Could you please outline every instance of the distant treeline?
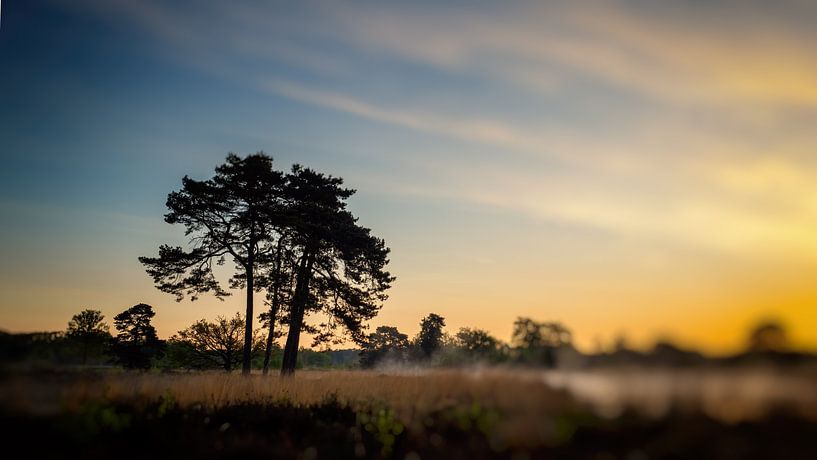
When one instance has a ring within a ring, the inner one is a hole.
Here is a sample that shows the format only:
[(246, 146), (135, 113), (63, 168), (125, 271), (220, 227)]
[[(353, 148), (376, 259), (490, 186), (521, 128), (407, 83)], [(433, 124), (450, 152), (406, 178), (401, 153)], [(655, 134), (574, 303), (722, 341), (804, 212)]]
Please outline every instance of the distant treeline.
[[(413, 339), (392, 326), (380, 326), (367, 336), (362, 348), (318, 351), (302, 348), (298, 356), (297, 367), (318, 369), (341, 368), (374, 368), (396, 366), (458, 367), (478, 364), (573, 368), (630, 365), (653, 366), (695, 366), (709, 364), (731, 365), (744, 364), (793, 364), (816, 361), (816, 356), (789, 351), (784, 328), (775, 322), (762, 323), (750, 332), (746, 351), (732, 356), (711, 359), (695, 351), (682, 349), (668, 342), (659, 342), (649, 352), (630, 349), (622, 339), (609, 351), (585, 354), (573, 347), (572, 333), (559, 322), (541, 322), (521, 317), (514, 322), (511, 343), (502, 342), (483, 329), (461, 328), (454, 334), (446, 333), (444, 317), (432, 313), (421, 320), (419, 333)], [(99, 310), (85, 310), (73, 316), (65, 331), (15, 334), (0, 332), (0, 359), (4, 365), (107, 367), (160, 371), (221, 369), (229, 372), (242, 366), (244, 319), (239, 313), (230, 318), (217, 317), (215, 321), (200, 320), (166, 340), (159, 339), (151, 322), (155, 314), (150, 305), (138, 304), (113, 317), (116, 334), (112, 335)], [(253, 335), (252, 368), (258, 369), (281, 366), (284, 350), (273, 340), (268, 342), (257, 329)]]
[(444, 331), (445, 319), (433, 313), (421, 321), (419, 334), (411, 340), (394, 327), (380, 326), (372, 333), (362, 351), (360, 363), (362, 367), (416, 364), (447, 367), (480, 364), (503, 364), (542, 367), (578, 368), (628, 365), (651, 366), (684, 366), (762, 364), (794, 364), (817, 361), (817, 356), (790, 350), (785, 330), (778, 322), (770, 321), (759, 323), (748, 335), (746, 349), (734, 355), (712, 358), (694, 350), (683, 349), (667, 341), (660, 341), (649, 351), (640, 351), (629, 348), (625, 339), (619, 339), (612, 349), (588, 354), (574, 348), (571, 331), (559, 322), (541, 322), (521, 316), (514, 323), (510, 344), (492, 336), (488, 331), (471, 328), (461, 328), (453, 335)]
[[(201, 320), (166, 340), (159, 339), (151, 322), (156, 313), (150, 305), (138, 304), (115, 316), (114, 323), (116, 334), (112, 335), (103, 315), (98, 310), (85, 310), (73, 316), (65, 331), (14, 334), (0, 331), (0, 361), (5, 365), (107, 367), (144, 370), (193, 370), (220, 369), (231, 371), (241, 364), (243, 345), (244, 319), (239, 315), (229, 319), (220, 317), (213, 322)], [(304, 348), (299, 353), (297, 367), (302, 368), (348, 368), (358, 366), (359, 350), (333, 350), (320, 352)], [(254, 369), (262, 369), (264, 362), (264, 345), (256, 330), (252, 361)], [(280, 366), (283, 355), (283, 349), (274, 342), (270, 354), (270, 366)]]

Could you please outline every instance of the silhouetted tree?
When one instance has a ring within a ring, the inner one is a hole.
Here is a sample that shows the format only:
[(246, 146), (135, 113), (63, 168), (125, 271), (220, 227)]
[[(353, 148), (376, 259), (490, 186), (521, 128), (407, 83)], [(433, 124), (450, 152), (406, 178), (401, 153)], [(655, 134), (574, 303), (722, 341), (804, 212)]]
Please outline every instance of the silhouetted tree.
[(67, 338), (79, 344), (81, 348), (82, 365), (86, 365), (89, 348), (94, 347), (101, 347), (110, 337), (109, 326), (103, 322), (104, 316), (100, 311), (96, 310), (86, 309), (73, 316), (69, 322), (66, 334)]
[(369, 335), (361, 353), (361, 365), (364, 367), (372, 367), (379, 362), (390, 359), (400, 361), (405, 360), (405, 354), (409, 346), (408, 335), (399, 332), (396, 327), (384, 326), (378, 326), (375, 331)]
[[(214, 323), (201, 319), (186, 329), (179, 331), (171, 340), (179, 345), (183, 345), (188, 352), (187, 367), (198, 368), (207, 368), (218, 367), (230, 372), (242, 362), (243, 339), (243, 332), (245, 328), (244, 318), (238, 313), (233, 317), (228, 319), (222, 316), (217, 317)], [(259, 351), (262, 345), (256, 332), (253, 337), (254, 351)]]
[(432, 354), (440, 348), (442, 344), (443, 334), (443, 328), (445, 324), (444, 318), (436, 314), (432, 313), (422, 319), (420, 325), (420, 331), (416, 339), (416, 343), (421, 353), (424, 358), (430, 358)]
[(784, 327), (779, 323), (775, 321), (767, 321), (759, 324), (752, 330), (749, 339), (749, 350), (755, 352), (779, 352), (786, 351), (788, 347), (788, 341)]
[(186, 235), (191, 236), (192, 250), (162, 245), (158, 257), (140, 257), (140, 261), (146, 266), (158, 289), (175, 295), (180, 302), (188, 294), (194, 301), (199, 294), (210, 292), (219, 298), (229, 295), (213, 275), (213, 264), (223, 264), (226, 257), (231, 257), (236, 266), (236, 272), (231, 281), (231, 287), (246, 288), (246, 318), (242, 362), (242, 373), (249, 374), (251, 364), (253, 303), (254, 291), (264, 288), (255, 284), (256, 269), (268, 262), (268, 256), (276, 246), (270, 241), (274, 236), (274, 229), (280, 216), (282, 173), (272, 168), (273, 159), (261, 152), (244, 158), (229, 153), (225, 164), (218, 166), (212, 179), (200, 182), (184, 176), (181, 191), (170, 193), (166, 202), (169, 212), (164, 216), (167, 223), (184, 225)]
[(556, 322), (538, 322), (529, 318), (521, 317), (515, 321), (512, 337), (513, 344), (522, 348), (536, 348), (545, 346), (556, 347), (568, 345), (572, 342), (572, 333), (560, 323)]
[(320, 312), (328, 319), (317, 328), (314, 344), (336, 339), (336, 330), (341, 327), (356, 343), (363, 344), (366, 338), (364, 322), (374, 317), (387, 297), (385, 293), (395, 279), (385, 270), (389, 250), (382, 239), (372, 236), (369, 229), (358, 225), (354, 216), (346, 208), (346, 201), (355, 191), (342, 187), (342, 179), (326, 175), (295, 165), (287, 176), (284, 191), (287, 204), (287, 229), (291, 236), (291, 246), (295, 255), (295, 286), (288, 316), (289, 330), (285, 346), (282, 367), (282, 375), (291, 374), (296, 368), (300, 333), (308, 327), (303, 320), (308, 312)]
[(549, 366), (555, 365), (554, 350), (572, 343), (572, 335), (568, 329), (558, 322), (538, 322), (528, 318), (520, 317), (515, 321), (512, 337), (512, 344), (517, 347), (521, 360), (534, 363), (540, 363)]
[(461, 328), (455, 335), (454, 340), (456, 346), (473, 355), (481, 355), (485, 356), (496, 351), (499, 344), (499, 341), (484, 330), (467, 328)]
[(117, 362), (130, 369), (146, 369), (150, 367), (152, 358), (161, 356), (163, 344), (158, 338), (155, 330), (150, 321), (155, 315), (151, 305), (140, 303), (119, 314), (114, 317), (114, 325), (118, 332), (112, 344), (112, 350)]
[(546, 345), (555, 348), (572, 345), (572, 332), (559, 322), (546, 322), (542, 324), (543, 337)]

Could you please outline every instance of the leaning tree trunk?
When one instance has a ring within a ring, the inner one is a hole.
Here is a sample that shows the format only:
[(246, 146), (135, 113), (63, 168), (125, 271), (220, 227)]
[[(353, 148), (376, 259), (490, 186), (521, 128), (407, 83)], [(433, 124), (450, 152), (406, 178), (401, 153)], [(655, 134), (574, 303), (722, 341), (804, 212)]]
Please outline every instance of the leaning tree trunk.
[(300, 334), (303, 323), (304, 314), (309, 291), (309, 286), (311, 279), (314, 256), (310, 254), (303, 257), (299, 268), (295, 292), (292, 302), (290, 314), (290, 322), (287, 340), (285, 346), (281, 371), (282, 376), (292, 375), (296, 369)]
[(271, 356), (273, 342), (275, 319), (277, 315), (278, 307), (278, 293), (274, 292), (271, 308), (269, 314), (269, 330), (266, 342), (263, 366), (263, 375), (268, 375), (269, 371), (269, 364)]
[(268, 319), (269, 323), (269, 330), (266, 342), (263, 366), (263, 375), (268, 375), (269, 371), (269, 364), (271, 357), (273, 341), (275, 329), (275, 322), (278, 312), (280, 303), (281, 275), (281, 262), (283, 246), (283, 237), (278, 240), (278, 247), (276, 253), (276, 257), (273, 276), (273, 281), (272, 296), (269, 315)]
[(247, 291), (244, 340), (242, 367), (242, 375), (249, 375), (251, 371), (252, 331), (253, 313), (254, 277), (254, 253), (253, 248), (255, 243), (251, 238), (249, 246), (249, 251), (247, 259), (246, 274), (246, 287)]

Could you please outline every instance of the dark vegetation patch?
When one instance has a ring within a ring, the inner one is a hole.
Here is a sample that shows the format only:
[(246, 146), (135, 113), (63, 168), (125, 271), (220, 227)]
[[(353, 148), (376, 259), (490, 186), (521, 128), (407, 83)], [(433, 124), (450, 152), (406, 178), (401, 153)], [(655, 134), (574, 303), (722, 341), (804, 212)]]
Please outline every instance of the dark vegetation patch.
[(673, 414), (659, 420), (651, 420), (629, 413), (614, 419), (603, 419), (584, 413), (566, 414), (552, 419), (553, 432), (548, 441), (524, 448), (498, 444), (492, 431), (497, 414), (474, 405), (437, 411), (425, 417), (422, 423), (405, 427), (385, 408), (357, 412), (333, 400), (309, 407), (286, 403), (234, 405), (217, 409), (208, 409), (198, 406), (182, 409), (169, 397), (142, 407), (112, 404), (102, 400), (88, 401), (76, 412), (41, 417), (4, 412), (0, 417), (0, 427), (9, 448), (33, 458), (240, 458), (355, 459), (359, 458), (458, 459), (501, 458), (519, 460), (529, 458), (590, 459), (817, 459), (817, 424), (781, 413), (771, 415), (763, 420), (730, 425), (700, 415)]

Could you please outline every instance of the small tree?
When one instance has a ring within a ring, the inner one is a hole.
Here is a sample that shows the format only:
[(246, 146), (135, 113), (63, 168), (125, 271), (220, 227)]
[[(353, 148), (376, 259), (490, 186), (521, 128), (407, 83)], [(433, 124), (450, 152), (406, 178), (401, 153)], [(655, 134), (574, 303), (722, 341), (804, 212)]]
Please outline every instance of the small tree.
[(112, 344), (112, 351), (118, 363), (129, 369), (150, 369), (151, 361), (154, 357), (160, 357), (162, 353), (163, 342), (158, 339), (155, 329), (150, 322), (155, 315), (151, 306), (146, 304), (140, 303), (119, 314), (114, 317), (114, 324), (118, 333)]
[[(203, 319), (198, 321), (186, 329), (178, 332), (171, 340), (178, 345), (182, 345), (187, 352), (186, 366), (194, 368), (221, 368), (229, 372), (242, 363), (243, 335), (245, 324), (244, 318), (237, 312), (234, 317), (229, 319), (222, 316), (217, 317), (215, 322), (209, 322)], [(259, 351), (261, 344), (256, 330), (253, 336), (254, 352)]]
[(83, 366), (87, 363), (88, 352), (91, 347), (100, 348), (110, 337), (109, 326), (103, 322), (104, 316), (100, 311), (96, 310), (86, 309), (77, 314), (72, 317), (68, 324), (66, 335), (68, 339), (78, 343), (81, 349), (81, 357)]
[(427, 317), (423, 318), (420, 324), (421, 329), (415, 341), (421, 353), (422, 357), (426, 358), (430, 358), (434, 352), (442, 347), (443, 331), (445, 324), (444, 318), (431, 312)]
[(788, 341), (785, 329), (781, 324), (775, 321), (768, 321), (758, 324), (751, 332), (749, 338), (749, 351), (762, 353), (769, 352), (781, 352), (788, 349)]
[(528, 318), (520, 317), (515, 321), (512, 337), (512, 344), (517, 347), (520, 360), (531, 363), (542, 364), (549, 366), (555, 365), (554, 349), (571, 345), (572, 335), (570, 331), (559, 322), (538, 322)]
[(403, 361), (409, 346), (408, 335), (399, 332), (396, 327), (384, 326), (378, 326), (375, 331), (368, 336), (368, 339), (361, 353), (361, 365), (364, 367), (372, 367), (378, 363), (387, 360)]
[(491, 353), (495, 353), (499, 345), (499, 341), (484, 330), (467, 328), (461, 328), (454, 337), (455, 345), (467, 353), (473, 356), (488, 357)]

